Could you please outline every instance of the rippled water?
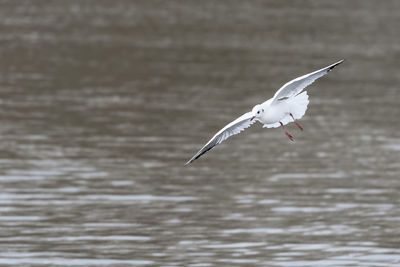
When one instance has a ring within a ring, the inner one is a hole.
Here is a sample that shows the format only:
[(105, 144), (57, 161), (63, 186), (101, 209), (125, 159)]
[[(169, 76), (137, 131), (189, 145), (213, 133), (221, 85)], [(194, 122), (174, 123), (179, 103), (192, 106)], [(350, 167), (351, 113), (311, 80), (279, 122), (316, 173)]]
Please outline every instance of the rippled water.
[[(0, 5), (0, 135), (0, 264), (22, 266), (296, 266), (400, 266), (400, 161), (399, 100), (400, 36), (398, 32), (400, 5), (397, 1), (140, 1), (2, 1)], [(343, 57), (344, 63), (309, 88), (311, 100), (307, 114), (301, 121), (304, 131), (288, 126), (296, 141), (292, 144), (279, 129), (262, 129), (259, 124), (228, 140), (189, 166), (182, 166), (219, 128), (254, 105), (271, 97), (277, 88), (290, 79), (335, 62)]]

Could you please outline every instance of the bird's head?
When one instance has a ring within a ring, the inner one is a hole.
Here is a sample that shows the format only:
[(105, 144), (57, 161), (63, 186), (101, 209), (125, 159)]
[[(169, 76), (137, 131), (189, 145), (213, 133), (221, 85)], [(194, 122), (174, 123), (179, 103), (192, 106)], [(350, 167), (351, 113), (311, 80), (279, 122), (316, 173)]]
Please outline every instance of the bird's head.
[(252, 116), (251, 120), (253, 120), (253, 119), (261, 117), (264, 112), (264, 110), (262, 106), (258, 104), (259, 105), (255, 105), (252, 110)]

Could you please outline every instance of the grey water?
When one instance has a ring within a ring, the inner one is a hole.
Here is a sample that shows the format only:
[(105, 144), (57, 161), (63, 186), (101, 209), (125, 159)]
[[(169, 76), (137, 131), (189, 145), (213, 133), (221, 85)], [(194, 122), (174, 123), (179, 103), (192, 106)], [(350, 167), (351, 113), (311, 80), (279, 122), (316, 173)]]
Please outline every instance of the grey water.
[[(367, 266), (400, 266), (400, 260), (400, 74), (399, 1), (104, 1), (0, 1), (0, 265), (5, 266)], [(309, 87), (310, 105), (300, 124), (304, 127), (303, 133), (290, 123), (287, 128), (296, 140), (291, 143), (281, 129), (262, 129), (261, 125), (255, 125), (218, 146), (188, 166), (182, 166), (220, 128), (255, 105), (271, 97), (278, 88), (291, 79), (343, 59), (347, 61)]]

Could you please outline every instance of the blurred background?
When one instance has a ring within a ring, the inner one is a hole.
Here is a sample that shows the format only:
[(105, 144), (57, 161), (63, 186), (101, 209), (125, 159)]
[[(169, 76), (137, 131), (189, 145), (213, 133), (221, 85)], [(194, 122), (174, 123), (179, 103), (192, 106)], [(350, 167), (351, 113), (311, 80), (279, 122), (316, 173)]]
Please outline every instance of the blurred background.
[[(400, 266), (400, 162), (399, 103), (400, 1), (153, 1), (103, 0), (59, 1), (0, 1), (0, 264), (20, 266), (292, 266)], [(329, 65), (341, 59), (347, 59), (344, 63), (309, 87), (310, 102), (308, 111), (300, 122), (305, 129), (302, 133), (292, 124), (287, 127), (296, 140), (291, 143), (280, 129), (264, 129), (258, 124), (239, 135), (231, 138), (188, 166), (182, 166), (196, 152), (224, 125), (272, 96), (279, 87), (291, 79)]]

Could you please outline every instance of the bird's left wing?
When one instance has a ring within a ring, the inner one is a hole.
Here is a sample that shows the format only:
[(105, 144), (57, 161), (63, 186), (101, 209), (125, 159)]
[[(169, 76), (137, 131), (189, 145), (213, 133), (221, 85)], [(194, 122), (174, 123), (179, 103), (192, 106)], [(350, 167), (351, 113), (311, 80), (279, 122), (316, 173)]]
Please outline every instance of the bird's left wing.
[(253, 124), (256, 120), (251, 120), (252, 116), (252, 114), (253, 113), (249, 112), (244, 114), (235, 120), (228, 124), (213, 136), (202, 149), (197, 152), (185, 165), (186, 165), (192, 162), (217, 145), (219, 144), (231, 136), (239, 133)]
[(316, 80), (326, 74), (335, 67), (344, 61), (345, 60), (341, 60), (331, 65), (321, 69), (305, 75), (299, 77), (295, 79), (288, 82), (284, 85), (276, 92), (274, 96), (271, 104), (275, 104), (279, 100), (285, 99), (297, 95), (302, 92), (304, 88), (311, 84)]

